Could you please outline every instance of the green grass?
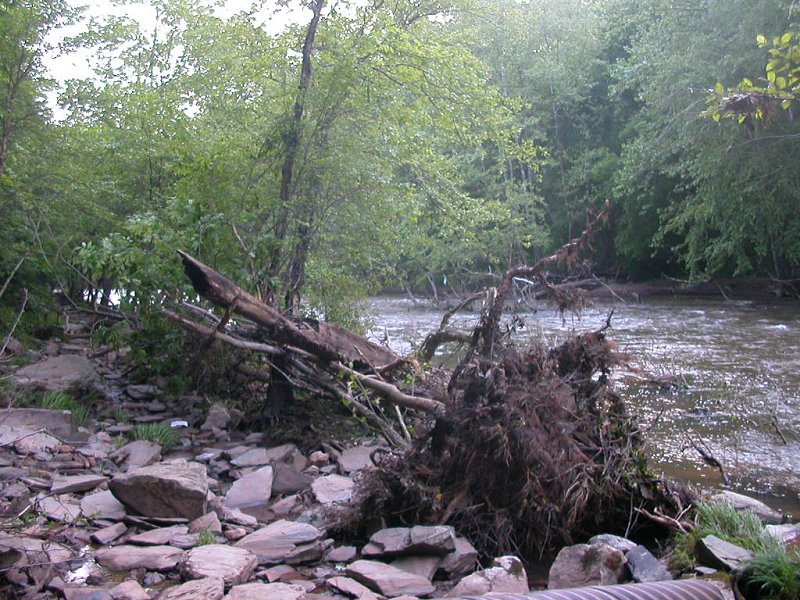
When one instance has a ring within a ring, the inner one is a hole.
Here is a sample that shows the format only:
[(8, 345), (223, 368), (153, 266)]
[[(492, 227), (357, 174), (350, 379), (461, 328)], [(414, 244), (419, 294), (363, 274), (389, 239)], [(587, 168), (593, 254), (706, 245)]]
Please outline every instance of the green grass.
[(215, 535), (208, 529), (206, 529), (199, 534), (197, 541), (196, 546), (208, 545), (217, 543)]
[(774, 540), (755, 553), (753, 560), (746, 565), (745, 571), (749, 576), (750, 585), (758, 588), (759, 598), (774, 600), (795, 600), (800, 597), (800, 556), (797, 551), (787, 552), (780, 542)]
[(179, 431), (171, 428), (168, 424), (162, 423), (151, 423), (147, 424), (137, 424), (133, 430), (133, 440), (145, 440), (157, 443), (165, 450), (171, 448), (179, 441), (181, 436)]
[(81, 404), (68, 393), (61, 391), (49, 392), (42, 397), (39, 402), (39, 407), (44, 409), (57, 410), (67, 410), (71, 412), (71, 418), (73, 426), (78, 427), (84, 424), (91, 416), (91, 409), (87, 406)]

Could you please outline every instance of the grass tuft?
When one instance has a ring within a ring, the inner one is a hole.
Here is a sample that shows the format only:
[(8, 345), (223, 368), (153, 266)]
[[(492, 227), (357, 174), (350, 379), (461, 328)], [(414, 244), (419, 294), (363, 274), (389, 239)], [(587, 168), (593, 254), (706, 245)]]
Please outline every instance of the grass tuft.
[(165, 450), (174, 446), (180, 439), (181, 435), (179, 431), (171, 428), (168, 424), (162, 423), (149, 423), (147, 424), (137, 424), (134, 429), (133, 434), (134, 440), (145, 440), (157, 443)]

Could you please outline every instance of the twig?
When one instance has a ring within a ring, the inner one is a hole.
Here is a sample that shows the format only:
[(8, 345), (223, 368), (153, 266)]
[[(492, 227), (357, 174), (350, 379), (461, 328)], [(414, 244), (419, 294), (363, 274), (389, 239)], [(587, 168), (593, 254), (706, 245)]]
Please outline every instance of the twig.
[(672, 529), (676, 529), (682, 533), (688, 533), (689, 530), (694, 529), (694, 524), (688, 521), (680, 521), (677, 519), (661, 514), (654, 514), (642, 508), (635, 508), (634, 511), (657, 523)]
[(21, 266), (26, 258), (27, 258), (28, 254), (22, 256), (9, 275), (3, 285), (0, 289), (0, 298), (3, 296), (8, 286), (18, 270)]
[[(710, 466), (717, 468), (720, 472), (723, 484), (728, 485), (728, 480), (722, 464), (717, 458), (713, 456), (707, 448), (707, 446), (701, 439), (699, 444), (688, 435), (687, 434), (686, 438), (691, 447), (695, 449), (700, 455), (704, 462)], [(705, 448), (701, 447), (701, 443)]]
[(627, 301), (616, 293), (611, 286), (605, 283), (601, 280), (595, 275), (593, 273), (592, 277), (598, 284), (609, 291), (613, 297), (624, 304), (627, 304)]
[(788, 444), (787, 440), (780, 428), (778, 420), (777, 415), (773, 414), (772, 417), (772, 422), (774, 426), (776, 431), (780, 437), (784, 445)]
[(28, 290), (24, 288), (24, 296), (21, 308), (11, 329), (7, 335), (3, 344), (2, 348), (0, 348), (0, 357), (2, 357), (5, 352), (16, 329), (21, 319), (25, 309), (28, 299)]

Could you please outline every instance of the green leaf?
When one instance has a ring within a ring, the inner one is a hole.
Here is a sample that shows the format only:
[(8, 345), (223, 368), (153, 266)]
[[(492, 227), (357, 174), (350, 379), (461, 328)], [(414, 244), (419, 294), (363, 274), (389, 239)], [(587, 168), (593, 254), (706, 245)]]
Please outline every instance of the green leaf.
[(788, 32), (782, 35), (780, 39), (780, 44), (781, 46), (785, 46), (789, 44), (793, 38), (793, 34), (790, 32)]
[(768, 42), (766, 37), (762, 34), (758, 34), (756, 39), (759, 47), (764, 47), (767, 43)]
[(777, 89), (780, 90), (785, 90), (787, 86), (787, 82), (786, 78), (781, 76), (782, 77), (776, 77), (774, 83)]
[(717, 82), (714, 89), (715, 93), (721, 96), (723, 96), (725, 92), (725, 88), (721, 82)]

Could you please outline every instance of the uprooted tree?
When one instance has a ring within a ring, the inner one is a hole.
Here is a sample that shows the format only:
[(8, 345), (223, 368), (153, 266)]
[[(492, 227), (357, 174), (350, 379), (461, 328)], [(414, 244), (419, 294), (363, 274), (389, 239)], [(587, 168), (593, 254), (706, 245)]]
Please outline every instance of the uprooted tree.
[[(179, 253), (196, 292), (226, 310), (222, 319), (203, 312), (213, 322), (205, 326), (171, 311), (166, 316), (211, 343), (215, 339), (268, 358), (271, 369), (279, 369), (287, 382), (300, 389), (347, 401), (352, 409), (379, 427), (396, 450), (374, 456), (377, 467), (361, 479), (359, 502), (337, 517), (339, 529), (356, 531), (373, 516), (382, 516), (392, 524), (447, 523), (469, 537), (486, 556), (511, 551), (530, 558), (600, 531), (629, 531), (643, 514), (647, 523), (667, 523), (680, 510), (683, 500), (650, 474), (642, 450), (642, 436), (608, 379), (609, 370), (622, 359), (605, 335), (610, 323), (593, 332), (582, 334), (550, 350), (539, 344), (519, 351), (502, 335), (501, 320), (514, 278), (536, 279), (563, 311), (576, 303), (577, 297), (548, 283), (545, 268), (559, 263), (570, 265), (606, 216), (606, 211), (589, 224), (582, 235), (534, 265), (508, 270), (498, 287), (483, 292), (484, 305), (479, 322), (470, 336), (448, 330), (449, 313), (419, 351), (430, 357), (438, 344), (454, 340), (466, 344), (465, 356), (451, 373), (422, 369), (416, 356), (400, 356), (336, 325), (283, 315), (184, 252)], [(427, 426), (413, 443), (389, 423), (387, 410), (376, 411), (374, 405), (394, 407), (400, 425), (405, 426), (399, 409), (414, 411)]]

